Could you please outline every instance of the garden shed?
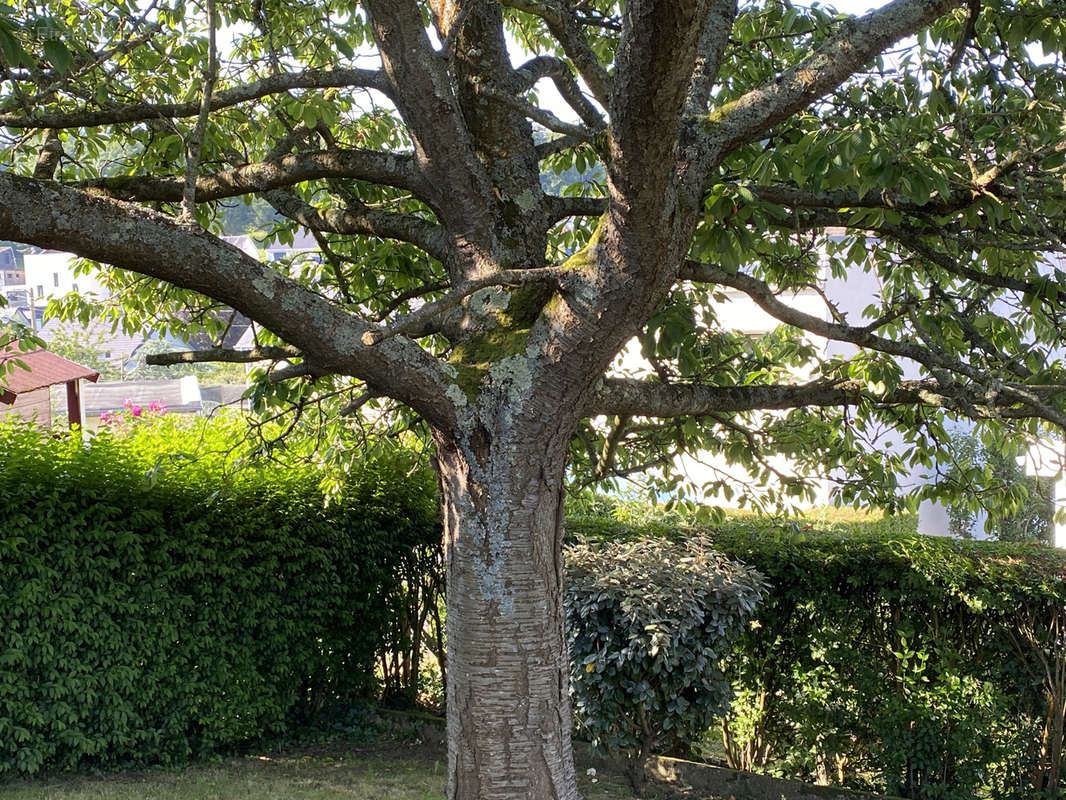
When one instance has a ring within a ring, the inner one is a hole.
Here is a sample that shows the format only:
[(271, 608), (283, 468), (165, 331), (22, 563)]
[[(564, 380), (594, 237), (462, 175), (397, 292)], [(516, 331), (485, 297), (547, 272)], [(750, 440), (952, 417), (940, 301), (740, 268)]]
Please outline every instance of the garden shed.
[(98, 372), (42, 349), (21, 352), (16, 341), (0, 351), (0, 416), (6, 411), (28, 419), (35, 419), (44, 426), (51, 426), (50, 387), (65, 384), (68, 418), (71, 425), (82, 424), (81, 380), (96, 382), (99, 378)]

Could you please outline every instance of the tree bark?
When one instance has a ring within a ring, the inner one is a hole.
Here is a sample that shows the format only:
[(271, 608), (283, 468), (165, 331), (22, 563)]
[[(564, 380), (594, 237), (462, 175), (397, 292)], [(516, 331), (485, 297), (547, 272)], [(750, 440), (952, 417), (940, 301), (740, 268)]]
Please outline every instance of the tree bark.
[(565, 437), (493, 437), (482, 427), (479, 432), (459, 443), (437, 436), (438, 465), (443, 499), (447, 578), (449, 800), (518, 800), (522, 798), (578, 800), (572, 756), (568, 658), (562, 601), (562, 490), (565, 465)]

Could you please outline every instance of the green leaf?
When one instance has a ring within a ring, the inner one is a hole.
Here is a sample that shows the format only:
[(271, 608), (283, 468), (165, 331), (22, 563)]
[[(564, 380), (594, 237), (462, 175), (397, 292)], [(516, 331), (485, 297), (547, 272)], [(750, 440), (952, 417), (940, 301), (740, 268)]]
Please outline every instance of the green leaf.
[(58, 39), (54, 38), (50, 38), (45, 41), (43, 45), (44, 55), (53, 66), (61, 73), (68, 73), (73, 64), (73, 55), (64, 43)]

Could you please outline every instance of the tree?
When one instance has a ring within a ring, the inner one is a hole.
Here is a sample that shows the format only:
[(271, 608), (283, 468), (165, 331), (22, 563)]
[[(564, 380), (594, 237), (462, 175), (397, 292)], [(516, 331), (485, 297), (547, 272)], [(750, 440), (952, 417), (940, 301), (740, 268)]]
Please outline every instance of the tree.
[[(965, 484), (988, 486), (981, 494), (971, 493), (958, 498), (948, 506), (951, 535), (971, 539), (977, 531), (978, 514), (984, 511), (983, 532), (991, 538), (1002, 541), (1039, 542), (1047, 544), (1053, 540), (1053, 520), (1055, 509), (1055, 482), (1052, 478), (1027, 475), (1017, 458), (1025, 453), (1005, 452), (985, 445), (977, 432), (956, 431), (949, 447), (952, 457), (951, 463), (945, 466), (943, 479)], [(1000, 502), (1006, 493), (1020, 495), (1022, 501), (1010, 504)]]
[[(846, 467), (845, 498), (891, 500), (895, 474), (932, 459), (945, 440), (945, 415), (988, 419), (1001, 431), (1029, 432), (1065, 422), (1060, 334), (1066, 281), (1041, 255), (1063, 250), (1063, 11), (1033, 0), (897, 0), (860, 18), (774, 0), (738, 6), (728, 0), (390, 0), (140, 4), (53, 1), (0, 8), (6, 170), (0, 174), (0, 238), (73, 252), (123, 270), (109, 277), (127, 322), (180, 307), (235, 307), (268, 329), (255, 351), (160, 355), (156, 361), (275, 359), (267, 385), (302, 408), (333, 394), (352, 412), (373, 398), (392, 398), (431, 431), (442, 492), (448, 574), (449, 797), (458, 798), (575, 798), (560, 580), (563, 484), (568, 462), (594, 482), (668, 460), (672, 450), (707, 448), (747, 460), (760, 475), (772, 469), (763, 454), (779, 448), (805, 463)], [(216, 237), (219, 202), (255, 195), (269, 202), (293, 229), (313, 230), (324, 255), (322, 264), (262, 264)], [(821, 251), (834, 273), (860, 268), (878, 276), (882, 294), (864, 319), (809, 315), (788, 303), (789, 291), (816, 282)], [(743, 293), (791, 329), (755, 341), (717, 327), (710, 299), (726, 290)], [(656, 371), (653, 378), (609, 377), (611, 362), (634, 335)], [(805, 334), (849, 344), (855, 352), (821, 359), (810, 381), (791, 380), (789, 367), (816, 356)], [(542, 171), (597, 166), (599, 177), (556, 196), (542, 190)], [(862, 438), (888, 422), (911, 447), (893, 458), (870, 452)], [(552, 81), (578, 121), (570, 122), (539, 105), (533, 88)], [(920, 378), (903, 380), (903, 360), (920, 367)], [(513, 67), (515, 42), (533, 56)], [(100, 158), (117, 140), (121, 157)]]
[(103, 380), (120, 380), (122, 376), (122, 364), (117, 365), (104, 355), (105, 339), (102, 331), (98, 329), (85, 329), (69, 326), (64, 326), (56, 330), (47, 345), (49, 351), (64, 358), (97, 371)]

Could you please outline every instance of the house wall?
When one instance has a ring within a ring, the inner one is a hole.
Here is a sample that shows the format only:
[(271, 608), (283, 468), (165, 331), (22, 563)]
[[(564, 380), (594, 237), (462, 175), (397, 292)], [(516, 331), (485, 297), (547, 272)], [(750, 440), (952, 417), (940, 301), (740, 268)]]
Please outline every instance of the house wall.
[(55, 251), (46, 251), (37, 253), (27, 254), (23, 257), (26, 285), (36, 298), (60, 297), (75, 290), (84, 293), (107, 294), (99, 280), (93, 275), (74, 275), (73, 267), (78, 258), (73, 254)]

